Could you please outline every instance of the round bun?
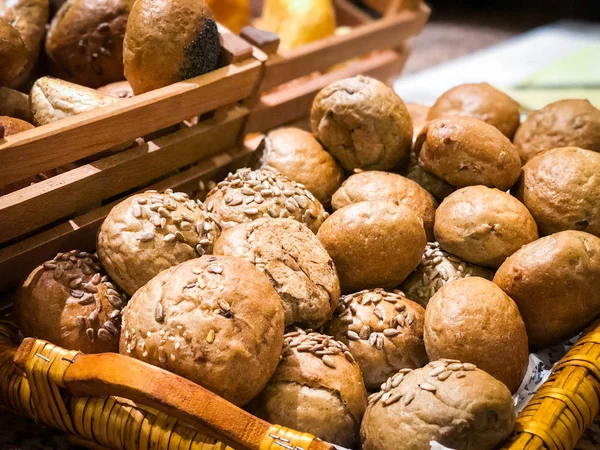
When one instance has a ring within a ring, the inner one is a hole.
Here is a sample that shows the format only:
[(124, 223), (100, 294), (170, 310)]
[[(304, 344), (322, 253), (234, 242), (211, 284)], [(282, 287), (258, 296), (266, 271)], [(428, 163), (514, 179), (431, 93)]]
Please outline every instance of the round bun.
[(15, 299), (15, 314), (21, 330), (24, 335), (46, 340), (66, 349), (77, 350), (88, 353), (117, 352), (120, 332), (121, 312), (126, 300), (119, 288), (108, 278), (95, 255), (75, 250), (57, 254), (55, 258), (37, 267), (18, 290)]
[(466, 117), (454, 117), (431, 121), (426, 124), (415, 142), (415, 151), (419, 158), (419, 164), (426, 170), (456, 187), (462, 187), (474, 185), (482, 185), (506, 191), (517, 182), (521, 169), (521, 164), (518, 153), (508, 138), (495, 128), (477, 119)]
[(290, 179), (302, 184), (324, 205), (329, 205), (333, 194), (340, 186), (344, 178), (344, 172), (331, 155), (323, 149), (321, 145), (311, 133), (295, 128), (282, 128), (271, 132), (266, 136), (261, 146), (255, 155), (256, 161), (253, 168), (272, 168)]
[(240, 223), (248, 222), (262, 217), (281, 218), (291, 218), (303, 223), (315, 233), (328, 215), (323, 206), (303, 184), (291, 181), (285, 176), (271, 170), (261, 169), (253, 171), (248, 168), (243, 168), (231, 174), (210, 191), (205, 202), (206, 208), (215, 218), (223, 230), (230, 228)]
[(484, 186), (472, 186), (455, 191), (442, 202), (436, 212), (434, 231), (436, 239), (444, 250), (474, 264), (495, 268), (499, 267), (505, 259), (524, 245), (537, 239), (538, 233), (535, 221), (525, 206), (511, 195), (496, 189), (491, 189)]
[(526, 326), (530, 344), (536, 348), (546, 347), (560, 342), (573, 336), (580, 331), (600, 313), (600, 238), (584, 232), (576, 231), (564, 231), (540, 239), (523, 247), (508, 259), (498, 270), (493, 281), (514, 300), (518, 306)]
[(421, 165), (419, 164), (417, 155), (413, 152), (411, 152), (410, 161), (407, 169), (403, 173), (405, 177), (414, 181), (434, 196), (438, 201), (442, 201), (446, 197), (452, 193), (456, 188), (445, 181), (425, 171)]
[(487, 83), (473, 83), (456, 86), (442, 94), (431, 108), (426, 120), (459, 116), (466, 116), (481, 120), (496, 128), (509, 139), (512, 139), (520, 124), (519, 104), (509, 96)]
[(235, 33), (239, 33), (242, 28), (250, 24), (251, 17), (251, 13), (249, 0), (207, 0), (208, 5), (211, 9), (214, 15), (215, 20), (228, 28)]
[(380, 287), (393, 288), (400, 284), (418, 265), (426, 245), (426, 235), (421, 221), (411, 208), (384, 201), (372, 201), (351, 204), (336, 211), (324, 222), (317, 235), (332, 258), (339, 275), (343, 293), (350, 293), (365, 289)]
[(521, 126), (515, 135), (514, 142), (523, 163), (525, 163), (544, 150), (570, 146), (596, 151), (600, 151), (600, 110), (594, 107), (588, 100), (578, 99), (570, 99), (550, 103), (540, 110), (533, 112)]
[(16, 29), (5, 20), (0, 19), (0, 60), (2, 63), (0, 66), (0, 86), (11, 84), (11, 83), (19, 74), (27, 62), (25, 51), (25, 46), (20, 35)]
[(45, 49), (50, 60), (53, 73), (60, 78), (82, 85), (94, 88), (113, 82), (123, 80), (124, 76), (123, 57), (123, 43), (127, 21), (134, 0), (103, 0), (91, 2), (87, 0), (68, 0), (53, 18), (46, 38)]
[(311, 113), (311, 122), (312, 130), (316, 137), (323, 145), (341, 164), (348, 172), (355, 169), (374, 170), (390, 170), (398, 166), (407, 164), (412, 143), (413, 127), (409, 113), (401, 98), (388, 86), (377, 80), (362, 76), (336, 81), (321, 90), (313, 102)]
[(430, 300), (426, 310), (424, 333), (425, 346), (430, 359), (451, 358), (473, 363), (504, 383), (512, 393), (517, 390), (526, 372), (529, 360), (528, 339), (524, 322), (514, 301), (492, 282), (479, 277), (470, 277), (456, 280), (442, 287)]
[(285, 326), (295, 323), (302, 324), (310, 328), (318, 328), (330, 319), (338, 303), (340, 295), (339, 280), (332, 260), (314, 233), (301, 223), (292, 219), (279, 219), (263, 218), (251, 222), (238, 225), (225, 231), (215, 243), (214, 254), (239, 257), (251, 262), (262, 272), (265, 273), (279, 295), (285, 315)]
[(0, 126), (4, 129), (4, 133), (3, 137), (12, 135), (35, 128), (34, 126), (27, 122), (19, 119), (5, 116), (0, 116)]
[(27, 121), (32, 122), (31, 112), (29, 106), (29, 95), (23, 93), (6, 87), (0, 86), (0, 115), (12, 117)]
[(126, 98), (130, 98), (134, 96), (133, 90), (130, 85), (127, 81), (120, 81), (112, 83), (99, 87), (97, 90), (102, 93), (110, 96), (123, 99)]
[(523, 167), (523, 172), (519, 182), (515, 188), (515, 194), (527, 207), (536, 221), (542, 236), (569, 229), (585, 231), (600, 237), (600, 209), (598, 203), (600, 196), (600, 153), (573, 147), (567, 147), (546, 151), (532, 159)]
[(431, 297), (444, 285), (457, 279), (475, 276), (491, 280), (495, 273), (490, 269), (466, 262), (459, 257), (451, 254), (443, 250), (437, 242), (429, 242), (424, 253), (420, 264), (415, 270), (404, 282), (401, 287), (407, 298), (417, 302), (424, 307), (426, 307)]
[(428, 362), (423, 340), (423, 331), (425, 311), (421, 306), (407, 299), (399, 293), (393, 293), (380, 289), (363, 291), (343, 297), (333, 319), (325, 328), (326, 333), (345, 343), (361, 369), (366, 387), (369, 391), (375, 390), (392, 375), (400, 369), (421, 367)]
[(165, 270), (137, 291), (130, 301), (123, 316), (123, 331), (120, 343), (120, 353), (125, 354), (173, 372), (205, 387), (236, 405), (245, 405), (262, 390), (277, 367), (283, 342), (284, 324), (283, 313), (278, 296), (265, 276), (257, 271), (253, 265), (241, 259), (230, 257), (204, 256)]
[(268, 385), (250, 405), (250, 410), (262, 419), (303, 432), (308, 432), (328, 442), (354, 449), (358, 442), (360, 424), (366, 405), (367, 395), (363, 384), (360, 370), (344, 344), (324, 335), (312, 332), (308, 334), (301, 329), (285, 334), (285, 345), (281, 361)]
[(106, 270), (122, 289), (131, 295), (161, 271), (185, 261), (212, 252), (212, 247), (219, 233), (218, 228), (201, 206), (185, 194), (168, 190), (163, 194), (151, 191), (131, 196), (114, 207), (109, 213), (100, 228), (97, 241), (98, 255)]
[(335, 193), (332, 200), (332, 206), (335, 211), (347, 205), (364, 201), (380, 200), (389, 201), (398, 205), (404, 205), (412, 209), (422, 221), (429, 240), (433, 238), (433, 228), (435, 216), (435, 210), (438, 205), (432, 195), (415, 182), (398, 174), (376, 171), (365, 171), (349, 177)]
[(361, 426), (362, 450), (430, 450), (430, 441), (435, 441), (449, 448), (460, 450), (493, 450), (512, 433), (516, 415), (511, 394), (503, 384), (471, 363), (462, 364), (455, 360), (437, 360), (420, 369), (412, 371), (405, 369), (388, 380), (385, 389), (369, 397), (369, 404)]
[(413, 125), (413, 138), (416, 139), (416, 138), (427, 121), (427, 117), (430, 111), (430, 107), (425, 105), (413, 103), (406, 103), (406, 107), (410, 115)]
[(212, 13), (204, 0), (140, 0), (135, 2), (128, 19), (124, 42), (124, 63), (125, 75), (136, 95), (201, 75), (216, 69), (221, 49), (219, 36), (216, 24), (212, 17)]

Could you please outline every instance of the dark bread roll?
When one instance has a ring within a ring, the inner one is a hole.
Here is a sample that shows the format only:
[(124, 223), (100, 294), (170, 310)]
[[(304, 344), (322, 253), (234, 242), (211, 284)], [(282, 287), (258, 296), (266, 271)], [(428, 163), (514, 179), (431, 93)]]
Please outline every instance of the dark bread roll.
[(7, 21), (0, 19), (0, 61), (3, 61), (0, 65), (0, 85), (10, 85), (17, 77), (27, 62), (25, 46), (19, 32), (13, 27)]

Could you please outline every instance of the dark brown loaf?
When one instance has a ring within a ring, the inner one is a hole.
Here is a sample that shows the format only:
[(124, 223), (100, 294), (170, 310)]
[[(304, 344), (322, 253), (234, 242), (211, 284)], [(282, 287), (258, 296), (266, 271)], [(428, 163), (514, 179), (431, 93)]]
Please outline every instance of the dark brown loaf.
[(0, 61), (3, 61), (0, 65), (0, 86), (12, 84), (27, 62), (26, 55), (25, 46), (18, 31), (6, 21), (0, 18)]

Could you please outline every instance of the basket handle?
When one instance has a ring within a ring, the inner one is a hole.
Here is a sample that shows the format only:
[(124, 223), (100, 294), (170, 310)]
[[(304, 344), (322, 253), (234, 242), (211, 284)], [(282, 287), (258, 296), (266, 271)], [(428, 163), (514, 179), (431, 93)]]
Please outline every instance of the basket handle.
[[(206, 389), (182, 377), (135, 359), (121, 355), (112, 353), (89, 355), (79, 353), (71, 360), (61, 379), (54, 382), (76, 396), (118, 396), (152, 407), (191, 425), (235, 449), (246, 450), (334, 450), (333, 446), (318, 439), (313, 436), (276, 426), (257, 418)], [(24, 370), (29, 358), (35, 357), (36, 346), (40, 341), (28, 337), (22, 343), (14, 357), (15, 364)]]

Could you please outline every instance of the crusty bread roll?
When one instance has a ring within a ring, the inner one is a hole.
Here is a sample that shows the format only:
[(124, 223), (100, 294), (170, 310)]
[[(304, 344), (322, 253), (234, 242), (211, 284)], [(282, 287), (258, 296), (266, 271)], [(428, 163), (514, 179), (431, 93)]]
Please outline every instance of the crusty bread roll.
[(19, 32), (6, 21), (0, 18), (0, 61), (3, 61), (0, 65), (0, 85), (9, 85), (15, 80), (27, 62), (25, 47)]
[(442, 359), (416, 370), (404, 369), (389, 379), (382, 390), (369, 397), (369, 405), (364, 416), (361, 428), (362, 450), (429, 450), (431, 440), (456, 450), (493, 450), (512, 433), (516, 416), (512, 398), (507, 388), (500, 382), (482, 370), (477, 369), (474, 364)]
[(120, 343), (120, 352), (171, 371), (203, 386), (237, 405), (245, 405), (262, 390), (277, 367), (283, 343), (284, 321), (283, 311), (278, 296), (265, 275), (261, 274), (252, 264), (239, 258), (219, 256), (204, 256), (183, 263), (162, 272), (137, 291), (130, 301), (123, 317), (123, 331)]
[(35, 128), (34, 126), (27, 122), (16, 118), (4, 116), (0, 116), (0, 124), (4, 131), (3, 137), (12, 135)]
[(120, 81), (112, 83), (99, 87), (97, 91), (110, 96), (123, 99), (124, 98), (130, 98), (134, 96), (133, 90), (130, 85), (127, 81)]

